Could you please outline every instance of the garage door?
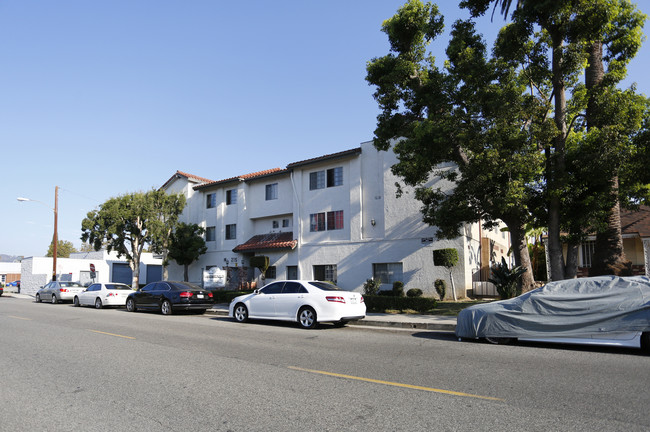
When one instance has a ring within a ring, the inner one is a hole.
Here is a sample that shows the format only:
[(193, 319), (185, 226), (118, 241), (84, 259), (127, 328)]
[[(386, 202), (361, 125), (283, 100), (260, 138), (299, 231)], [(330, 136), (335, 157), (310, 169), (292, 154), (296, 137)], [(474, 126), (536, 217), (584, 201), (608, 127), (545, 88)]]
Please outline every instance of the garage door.
[(112, 276), (111, 281), (117, 283), (123, 283), (131, 286), (133, 275), (129, 264), (121, 263), (113, 263), (112, 270)]
[(147, 265), (146, 268), (146, 283), (156, 282), (162, 280), (162, 266), (160, 265)]

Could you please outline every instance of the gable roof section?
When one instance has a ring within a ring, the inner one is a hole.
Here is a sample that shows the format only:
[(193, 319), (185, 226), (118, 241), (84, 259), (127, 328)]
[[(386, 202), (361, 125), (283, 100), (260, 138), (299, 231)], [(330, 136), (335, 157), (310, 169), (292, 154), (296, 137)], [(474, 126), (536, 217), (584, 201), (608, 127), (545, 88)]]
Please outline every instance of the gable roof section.
[(621, 210), (621, 227), (623, 234), (638, 234), (641, 238), (650, 237), (650, 207), (646, 206), (640, 206), (639, 210)]
[(177, 172), (169, 178), (161, 187), (160, 189), (164, 189), (175, 180), (180, 178), (184, 178), (191, 182), (197, 183), (201, 183), (212, 182), (212, 180), (183, 172), (179, 171), (175, 171)]
[(247, 181), (288, 172), (288, 170), (280, 168), (273, 168), (271, 169), (257, 172), (221, 180), (213, 181), (195, 186), (194, 190), (204, 189), (229, 183), (236, 182)]
[(346, 157), (351, 156), (355, 156), (361, 153), (361, 147), (351, 149), (340, 152), (322, 156), (315, 158), (309, 159), (302, 161), (292, 163), (286, 166), (289, 169), (299, 167), (306, 165), (337, 159)]
[(295, 249), (297, 242), (293, 237), (293, 232), (282, 232), (280, 233), (275, 233), (256, 235), (254, 236), (246, 242), (237, 246), (233, 250), (233, 252), (253, 252), (261, 250), (278, 249)]

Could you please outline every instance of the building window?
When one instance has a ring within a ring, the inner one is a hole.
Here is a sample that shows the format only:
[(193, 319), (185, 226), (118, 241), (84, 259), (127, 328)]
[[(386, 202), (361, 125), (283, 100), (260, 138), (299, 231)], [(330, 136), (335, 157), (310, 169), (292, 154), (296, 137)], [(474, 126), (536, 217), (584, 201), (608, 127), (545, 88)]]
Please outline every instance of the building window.
[(325, 213), (316, 213), (310, 215), (310, 231), (312, 232), (323, 231), (325, 230)]
[(279, 222), (274, 220), (273, 222), (272, 220), (272, 226), (274, 229), (279, 228)]
[(339, 186), (343, 184), (343, 171), (341, 166), (336, 168), (330, 169), (327, 170), (327, 187)]
[(205, 231), (206, 241), (215, 241), (216, 239), (216, 230), (214, 226), (209, 226), (211, 227), (207, 227)]
[(216, 207), (216, 195), (215, 193), (211, 193), (206, 195), (206, 208), (212, 208)]
[(310, 173), (310, 190), (320, 189), (325, 188), (325, 172), (323, 171), (317, 171), (319, 172), (314, 172)]
[(282, 222), (282, 227), (284, 227), (285, 228), (290, 226), (290, 220), (288, 219), (283, 219)]
[(278, 199), (278, 183), (274, 183), (272, 184), (266, 185), (266, 200), (273, 200)]
[(335, 211), (331, 212), (327, 212), (327, 230), (336, 230), (343, 229), (343, 211)]
[(268, 279), (276, 279), (276, 267), (274, 266), (269, 266), (266, 271), (265, 273), (265, 277)]
[(339, 186), (343, 184), (343, 171), (342, 167), (337, 167), (323, 171), (318, 171), (310, 173), (310, 190), (322, 189), (326, 187), (332, 187)]
[(237, 192), (236, 188), (231, 190), (227, 190), (226, 193), (226, 203), (227, 205), (236, 204), (237, 202)]
[(328, 281), (332, 282), (336, 284), (337, 282), (337, 265), (317, 265), (313, 267), (314, 279), (320, 281)]
[(403, 267), (402, 263), (381, 263), (377, 264), (373, 264), (373, 278), (380, 280), (382, 284), (392, 284), (397, 281), (403, 282)]
[(298, 280), (298, 267), (296, 266), (287, 266), (287, 279), (290, 280)]
[(225, 237), (226, 240), (231, 240), (236, 239), (236, 224), (229, 224), (224, 228), (226, 228)]
[(595, 241), (584, 241), (581, 246), (581, 267), (592, 267), (592, 259), (594, 254), (595, 246)]

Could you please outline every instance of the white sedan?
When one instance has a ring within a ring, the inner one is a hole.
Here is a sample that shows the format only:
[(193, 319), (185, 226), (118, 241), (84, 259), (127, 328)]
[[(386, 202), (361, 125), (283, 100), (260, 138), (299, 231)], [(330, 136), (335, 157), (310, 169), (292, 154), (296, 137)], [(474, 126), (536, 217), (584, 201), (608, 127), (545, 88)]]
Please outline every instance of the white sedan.
[(105, 306), (124, 306), (128, 295), (135, 291), (130, 288), (130, 286), (119, 283), (96, 283), (89, 286), (87, 289), (80, 293), (76, 294), (73, 300), (75, 306), (88, 305), (95, 306), (95, 308), (100, 309)]
[(363, 319), (366, 314), (366, 306), (362, 295), (355, 292), (346, 291), (328, 282), (316, 281), (293, 281), (276, 281), (256, 290), (251, 294), (240, 296), (232, 300), (229, 307), (229, 316), (240, 322), (246, 322), (249, 318), (258, 319), (281, 320), (298, 322), (302, 328), (314, 328), (318, 322), (332, 322), (342, 325), (349, 321)]

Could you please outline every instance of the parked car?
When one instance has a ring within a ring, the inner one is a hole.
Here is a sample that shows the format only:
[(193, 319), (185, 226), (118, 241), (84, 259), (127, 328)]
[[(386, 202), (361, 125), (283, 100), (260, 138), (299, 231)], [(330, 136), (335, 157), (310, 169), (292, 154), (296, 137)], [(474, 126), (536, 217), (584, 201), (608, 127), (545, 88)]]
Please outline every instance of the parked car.
[(105, 306), (125, 306), (126, 300), (129, 294), (135, 292), (130, 286), (120, 283), (94, 283), (87, 288), (82, 292), (76, 295), (73, 300), (74, 306), (89, 305), (94, 305), (98, 310)]
[(0, 296), (2, 296), (4, 289), (2, 285), (0, 285)]
[(169, 315), (177, 310), (194, 311), (202, 313), (213, 306), (214, 302), (212, 293), (188, 282), (165, 281), (146, 284), (142, 289), (129, 294), (126, 300), (126, 308), (128, 312), (133, 312), (137, 310), (159, 310), (165, 315)]
[(233, 299), (229, 307), (229, 316), (240, 322), (244, 322), (251, 318), (290, 321), (298, 322), (302, 328), (314, 328), (319, 322), (333, 322), (342, 325), (349, 321), (366, 318), (366, 306), (362, 295), (355, 292), (346, 291), (331, 283), (319, 281), (293, 281), (276, 281), (256, 290), (251, 294), (239, 296)]
[(495, 343), (504, 343), (518, 340), (552, 342), (633, 346), (650, 352), (650, 280), (646, 277), (628, 277), (604, 276), (603, 277), (583, 278), (553, 282), (512, 299), (468, 307), (460, 312), (457, 319), (456, 335), (460, 339), (473, 339), (482, 338)]
[(72, 301), (75, 295), (81, 293), (85, 288), (77, 282), (59, 281), (52, 281), (37, 291), (35, 298), (37, 303), (38, 302), (49, 300), (54, 304), (64, 301)]

